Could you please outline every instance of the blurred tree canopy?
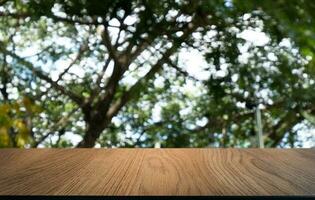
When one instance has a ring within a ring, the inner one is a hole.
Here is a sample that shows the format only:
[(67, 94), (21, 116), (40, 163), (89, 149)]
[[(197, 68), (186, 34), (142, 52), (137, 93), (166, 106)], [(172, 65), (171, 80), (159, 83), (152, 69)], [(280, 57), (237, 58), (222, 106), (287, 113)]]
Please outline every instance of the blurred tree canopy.
[[(92, 147), (96, 145), (104, 147), (203, 147), (256, 147), (256, 135), (255, 108), (259, 108), (262, 113), (264, 142), (267, 147), (289, 146), (294, 147), (301, 145), (298, 132), (315, 129), (315, 63), (314, 59), (315, 45), (315, 2), (310, 0), (267, 0), (263, 1), (217, 0), (163, 0), (159, 1), (139, 0), (113, 0), (109, 1), (87, 0), (0, 0), (0, 147), (36, 147), (40, 145), (50, 147)], [(311, 134), (308, 139), (314, 142), (315, 136)]]

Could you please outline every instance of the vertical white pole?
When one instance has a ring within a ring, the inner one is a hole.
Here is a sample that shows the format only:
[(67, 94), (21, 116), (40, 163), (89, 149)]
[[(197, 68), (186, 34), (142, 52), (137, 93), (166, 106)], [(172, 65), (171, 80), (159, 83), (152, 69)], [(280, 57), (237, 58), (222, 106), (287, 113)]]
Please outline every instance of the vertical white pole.
[(154, 144), (154, 148), (161, 148), (161, 145), (160, 141), (158, 141)]
[(256, 115), (257, 131), (258, 147), (260, 148), (264, 148), (263, 133), (262, 127), (261, 114), (260, 110), (257, 104), (256, 109)]

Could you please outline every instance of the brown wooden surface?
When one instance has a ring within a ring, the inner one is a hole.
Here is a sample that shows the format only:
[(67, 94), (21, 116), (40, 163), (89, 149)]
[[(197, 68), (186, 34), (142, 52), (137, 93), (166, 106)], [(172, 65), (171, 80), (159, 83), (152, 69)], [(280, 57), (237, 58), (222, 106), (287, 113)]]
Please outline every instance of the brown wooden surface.
[(280, 149), (266, 149), (262, 150), (256, 149), (31, 149), (27, 150), (9, 149), (0, 150), (0, 195), (315, 195), (315, 149), (307, 149), (286, 150)]

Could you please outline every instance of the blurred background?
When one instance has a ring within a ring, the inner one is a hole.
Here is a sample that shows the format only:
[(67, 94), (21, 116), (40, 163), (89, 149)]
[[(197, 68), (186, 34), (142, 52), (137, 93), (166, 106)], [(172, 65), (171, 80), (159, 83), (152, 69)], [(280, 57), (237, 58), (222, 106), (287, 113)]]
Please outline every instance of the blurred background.
[(315, 1), (309, 0), (249, 0), (172, 0), (113, 0), (109, 1), (87, 0), (0, 0), (0, 147), (34, 148), (39, 147), (103, 147), (107, 148), (124, 147), (245, 147), (309, 148), (315, 146)]

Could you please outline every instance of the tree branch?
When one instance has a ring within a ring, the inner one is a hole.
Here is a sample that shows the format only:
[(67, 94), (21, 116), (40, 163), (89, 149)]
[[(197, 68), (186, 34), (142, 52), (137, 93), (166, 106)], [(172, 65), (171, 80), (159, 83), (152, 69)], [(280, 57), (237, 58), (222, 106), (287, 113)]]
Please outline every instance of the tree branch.
[(120, 64), (119, 58), (118, 57), (118, 53), (112, 44), (110, 35), (108, 29), (108, 25), (106, 25), (108, 24), (104, 25), (104, 32), (103, 30), (101, 34), (102, 40), (108, 51), (109, 55), (111, 58), (112, 59), (113, 59), (115, 63)]
[(43, 80), (51, 84), (51, 86), (63, 94), (67, 96), (75, 102), (80, 106), (84, 103), (84, 98), (76, 94), (71, 91), (60, 85), (56, 82), (54, 81), (47, 75), (42, 71), (41, 70), (34, 67), (32, 63), (22, 58), (14, 53), (9, 51), (5, 49), (3, 44), (0, 41), (0, 50), (4, 52), (8, 55), (9, 55), (15, 59), (31, 71), (32, 71), (34, 75)]
[(173, 43), (173, 46), (165, 51), (165, 52), (155, 65), (152, 66), (150, 70), (145, 76), (140, 79), (127, 91), (115, 102), (113, 104), (109, 109), (106, 114), (106, 118), (110, 119), (117, 114), (120, 109), (132, 98), (137, 98), (141, 91), (141, 88), (152, 78), (153, 78), (156, 73), (161, 70), (163, 64), (167, 63), (168, 60), (171, 55), (176, 51), (177, 51), (180, 46), (182, 42), (184, 42), (187, 38), (198, 26), (196, 25), (191, 24), (187, 24), (187, 28), (184, 32), (182, 36), (177, 39), (179, 40), (175, 43)]
[(167, 58), (178, 48), (174, 48), (174, 47), (167, 50), (162, 57), (156, 64), (152, 66), (149, 72), (143, 77), (136, 82), (129, 90), (124, 93), (120, 99), (119, 99), (111, 106), (106, 115), (106, 117), (110, 119), (117, 114), (120, 109), (133, 97), (137, 96), (141, 92), (140, 89), (161, 69), (163, 64), (166, 62), (166, 58)]
[(96, 82), (96, 88), (91, 92), (91, 96), (89, 101), (92, 102), (101, 90), (101, 86), (100, 85), (102, 80), (109, 65), (111, 61), (111, 59), (107, 58), (109, 59), (106, 59), (105, 63), (101, 71), (98, 75)]
[(88, 45), (86, 44), (82, 44), (79, 49), (79, 51), (76, 56), (64, 71), (61, 73), (56, 81), (57, 84), (62, 78), (70, 69), (78, 60), (80, 60), (84, 52), (88, 49)]
[(61, 118), (49, 128), (50, 132), (49, 132), (45, 135), (40, 138), (40, 139), (35, 142), (34, 142), (32, 146), (35, 147), (36, 147), (42, 142), (50, 135), (54, 133), (55, 132), (51, 130), (59, 129), (63, 129), (68, 125), (68, 121), (73, 114), (80, 108), (78, 106), (77, 108), (72, 110), (68, 115)]
[[(202, 81), (192, 76), (186, 71), (182, 70), (182, 69), (172, 62), (170, 58), (166, 58), (166, 61), (169, 66), (173, 68), (178, 72), (181, 74), (185, 77), (187, 77), (191, 79), (192, 80), (197, 81), (195, 82), (200, 82), (204, 83), (204, 81)], [(153, 53), (152, 50), (151, 53)]]
[(0, 6), (2, 6), (7, 2), (9, 1), (7, 0), (1, 0), (0, 2)]
[(276, 147), (282, 140), (287, 132), (291, 129), (298, 123), (304, 119), (302, 116), (298, 116), (295, 114), (299, 112), (298, 111), (297, 109), (293, 109), (292, 111), (288, 111), (282, 118), (272, 129), (267, 135), (267, 137), (271, 139), (272, 141), (270, 144), (271, 147)]

